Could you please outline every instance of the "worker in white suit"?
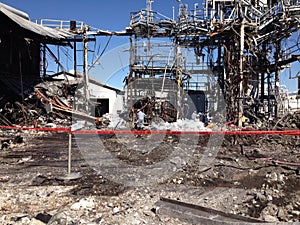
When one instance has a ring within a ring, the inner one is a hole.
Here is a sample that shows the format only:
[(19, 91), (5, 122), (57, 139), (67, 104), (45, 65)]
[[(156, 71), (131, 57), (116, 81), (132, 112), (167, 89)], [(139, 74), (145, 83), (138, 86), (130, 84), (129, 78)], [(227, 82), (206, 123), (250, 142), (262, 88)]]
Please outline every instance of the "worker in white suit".
[(142, 112), (139, 108), (137, 111), (137, 118), (138, 116), (137, 125), (137, 129), (139, 130), (143, 129), (144, 125), (144, 120), (145, 116), (144, 112)]

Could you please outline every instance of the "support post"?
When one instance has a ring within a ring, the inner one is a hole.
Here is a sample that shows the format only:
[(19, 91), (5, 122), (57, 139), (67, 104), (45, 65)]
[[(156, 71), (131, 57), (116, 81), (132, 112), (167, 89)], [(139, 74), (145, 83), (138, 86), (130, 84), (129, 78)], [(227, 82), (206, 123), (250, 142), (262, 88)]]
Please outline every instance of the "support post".
[(43, 77), (45, 80), (46, 74), (46, 43), (43, 43)]
[(271, 97), (270, 99), (271, 91), (271, 75), (269, 71), (267, 69), (267, 86), (268, 84), (267, 88), (268, 94), (267, 98), (268, 110), (268, 119), (270, 119), (271, 113)]
[(19, 91), (21, 92), (22, 104), (24, 101), (24, 91), (23, 80), (22, 65), (22, 57), (21, 50), (19, 50), (19, 64), (20, 80), (20, 86), (21, 90)]
[(77, 78), (77, 43), (78, 42), (74, 41), (74, 54), (73, 52), (74, 56), (74, 69), (73, 67), (74, 71), (74, 74)]
[(180, 47), (178, 43), (177, 42), (175, 49), (175, 64), (176, 72), (177, 88), (178, 88), (177, 93), (177, 118), (178, 120), (181, 116), (181, 87), (182, 89), (181, 85), (182, 81), (181, 78), (182, 74), (181, 67), (181, 56)]
[[(80, 178), (83, 176), (79, 173), (72, 173), (71, 170), (72, 151), (72, 130), (74, 130), (72, 127), (68, 133), (68, 165), (67, 174), (62, 176), (57, 177), (58, 180), (75, 180)], [(76, 123), (75, 126), (77, 125), (78, 126)]]
[(133, 71), (132, 73), (134, 63), (136, 62), (136, 47), (137, 49), (136, 42), (136, 38), (135, 41), (135, 46), (133, 46), (132, 34), (130, 37), (130, 65), (128, 79), (128, 83), (129, 87), (126, 87), (130, 89), (130, 103), (129, 109), (131, 110), (133, 106), (133, 95), (132, 84), (133, 80), (132, 77)]
[(280, 42), (276, 43), (276, 51), (274, 56), (275, 58), (275, 68), (276, 66), (275, 75), (275, 102), (274, 115), (276, 119), (278, 116), (278, 106), (279, 102), (277, 101), (281, 101), (279, 90), (280, 83), (279, 78), (279, 70), (278, 66), (280, 50)]
[(84, 83), (85, 107), (86, 113), (90, 112), (89, 111), (89, 84), (88, 67), (88, 40), (87, 35), (88, 27), (85, 27), (85, 31), (83, 37), (84, 50), (83, 61), (83, 67)]
[(68, 175), (72, 174), (71, 173), (71, 159), (72, 155), (71, 151), (72, 143), (72, 135), (70, 131), (69, 133), (68, 137), (69, 136), (68, 151)]
[(244, 31), (245, 27), (245, 23), (244, 18), (241, 24), (240, 35), (240, 51), (239, 66), (240, 80), (239, 87), (238, 106), (238, 127), (242, 127), (243, 106), (244, 92), (243, 88), (243, 84), (244, 76), (243, 78), (244, 56), (243, 52), (244, 48), (244, 38), (245, 34)]

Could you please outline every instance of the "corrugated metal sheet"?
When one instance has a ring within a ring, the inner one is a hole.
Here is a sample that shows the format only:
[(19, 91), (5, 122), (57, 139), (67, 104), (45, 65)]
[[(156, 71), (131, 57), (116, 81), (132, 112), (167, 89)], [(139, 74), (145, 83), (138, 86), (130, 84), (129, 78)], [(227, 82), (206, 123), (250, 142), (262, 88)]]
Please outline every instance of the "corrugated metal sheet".
[(63, 30), (59, 30), (51, 28), (45, 27), (44, 27), (29, 20), (27, 20), (22, 17), (21, 17), (5, 8), (0, 6), (0, 12), (4, 14), (21, 27), (25, 29), (35, 33), (42, 36), (58, 40), (69, 38), (73, 38), (75, 35), (70, 32)]
[(2, 3), (0, 3), (0, 8), (4, 8), (23, 18), (29, 20), (30, 20), (29, 15), (26, 13), (10, 6)]

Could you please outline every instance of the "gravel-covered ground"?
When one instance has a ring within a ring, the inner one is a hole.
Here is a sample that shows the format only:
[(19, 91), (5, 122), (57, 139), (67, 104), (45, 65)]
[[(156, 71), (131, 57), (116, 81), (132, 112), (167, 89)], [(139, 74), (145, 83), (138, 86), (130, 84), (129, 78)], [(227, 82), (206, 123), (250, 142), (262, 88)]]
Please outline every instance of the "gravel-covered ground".
[[(265, 221), (276, 222), (291, 222), (296, 223), (300, 221), (300, 176), (297, 170), (300, 160), (300, 136), (264, 135), (213, 137), (205, 136), (196, 137), (169, 135), (163, 137), (147, 136), (140, 138), (133, 136), (103, 136), (95, 138), (87, 135), (73, 136), (72, 149), (72, 173), (79, 173), (83, 176), (76, 180), (60, 180), (67, 174), (68, 156), (68, 135), (64, 133), (51, 134), (42, 132), (24, 131), (2, 131), (0, 137), (2, 145), (0, 153), (0, 224), (129, 224), (191, 224), (177, 218), (161, 213), (156, 203), (163, 197), (203, 206), (229, 213), (258, 218)], [(112, 159), (116, 159), (121, 166), (117, 168)], [(97, 152), (100, 143), (105, 152)], [(105, 161), (113, 163), (100, 163)]]

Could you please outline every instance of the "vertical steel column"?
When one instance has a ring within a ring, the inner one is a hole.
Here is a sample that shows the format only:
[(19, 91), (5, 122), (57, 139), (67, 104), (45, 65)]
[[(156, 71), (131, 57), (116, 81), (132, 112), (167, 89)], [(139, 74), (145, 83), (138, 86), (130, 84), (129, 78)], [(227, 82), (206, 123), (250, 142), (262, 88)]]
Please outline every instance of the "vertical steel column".
[(243, 19), (241, 24), (240, 33), (240, 49), (239, 68), (240, 78), (239, 87), (238, 106), (238, 127), (242, 127), (243, 106), (244, 91), (243, 88), (243, 82), (244, 76), (243, 78), (244, 56), (243, 52), (244, 48), (244, 41), (245, 31), (244, 33), (245, 25), (245, 19)]
[(267, 70), (267, 88), (268, 94), (267, 98), (268, 110), (268, 118), (270, 118), (271, 112), (271, 100), (270, 96), (271, 92), (271, 75), (269, 70)]
[(264, 97), (265, 99), (264, 90), (265, 90), (264, 71), (259, 75), (261, 75), (261, 79), (260, 82), (261, 80), (260, 93), (260, 102), (263, 107), (264, 105)]
[(277, 42), (276, 45), (276, 49), (274, 57), (275, 59), (275, 69), (276, 67), (275, 72), (275, 101), (274, 116), (277, 117), (278, 117), (278, 101), (276, 100), (281, 100), (278, 98), (280, 93), (279, 92), (279, 88), (280, 84), (279, 79), (279, 70), (278, 66), (280, 50), (280, 42)]
[(224, 81), (225, 83), (224, 74), (225, 74), (221, 68), (222, 67), (221, 64), (221, 60), (222, 48), (222, 44), (221, 46), (220, 41), (219, 39), (218, 52), (218, 56), (217, 61), (218, 71), (217, 69), (218, 73), (219, 84), (220, 86), (222, 91), (224, 91)]
[(88, 67), (88, 42), (87, 33), (88, 27), (85, 27), (85, 30), (83, 36), (84, 51), (83, 58), (83, 68), (84, 82), (84, 86), (85, 108), (86, 112), (90, 111), (89, 110), (89, 84)]
[(181, 60), (180, 47), (178, 43), (178, 41), (176, 41), (175, 52), (174, 50), (175, 56), (175, 62), (176, 74), (177, 86), (178, 90), (177, 91), (177, 118), (178, 120), (181, 116), (181, 82), (182, 82), (181, 78), (182, 74), (181, 67)]
[(23, 104), (24, 98), (24, 93), (23, 80), (22, 65), (22, 54), (20, 49), (19, 52), (19, 64), (20, 80), (20, 85), (21, 91), (20, 89), (22, 101)]
[[(135, 62), (136, 53), (134, 48), (133, 47), (132, 34), (130, 37), (130, 65), (128, 79), (127, 84), (128, 82), (127, 86), (127, 90), (129, 88), (130, 90), (130, 105), (129, 110), (130, 108), (130, 111), (133, 106), (133, 98), (132, 100), (133, 95), (132, 84), (133, 80), (132, 78), (133, 70), (133, 66)], [(127, 98), (128, 98), (128, 92), (127, 94)], [(127, 99), (127, 104), (128, 104), (128, 100)], [(129, 87), (128, 86), (129, 84)]]
[(73, 64), (74, 68), (73, 67), (74, 70), (74, 74), (77, 78), (77, 43), (78, 42), (74, 41), (74, 54), (73, 52), (74, 58), (74, 66)]
[(47, 77), (46, 76), (46, 45), (44, 41), (43, 46), (43, 78)]
[(68, 137), (69, 137), (68, 148), (68, 175), (72, 174), (71, 173), (71, 159), (72, 155), (71, 151), (72, 145), (72, 136), (71, 132), (69, 132)]

